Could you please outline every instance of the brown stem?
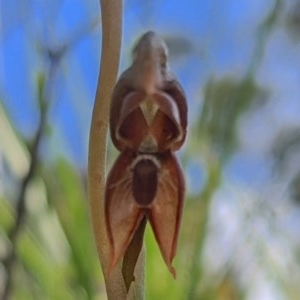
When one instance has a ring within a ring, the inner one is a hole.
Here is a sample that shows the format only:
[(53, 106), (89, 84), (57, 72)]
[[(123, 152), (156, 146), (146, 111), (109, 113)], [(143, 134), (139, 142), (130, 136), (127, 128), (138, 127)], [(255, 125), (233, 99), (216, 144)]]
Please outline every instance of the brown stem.
[(136, 269), (138, 274), (137, 279), (130, 289), (128, 295), (120, 267), (118, 267), (108, 276), (108, 267), (110, 255), (110, 247), (106, 232), (104, 220), (104, 211), (103, 207), (104, 201), (105, 175), (106, 155), (106, 146), (109, 117), (110, 98), (117, 78), (122, 34), (122, 0), (100, 0), (102, 16), (102, 45), (101, 62), (96, 95), (93, 111), (90, 133), (88, 167), (88, 187), (90, 210), (95, 240), (102, 269), (105, 281), (108, 299), (143, 299), (143, 272), (144, 268), (143, 259), (143, 251), (138, 260)]

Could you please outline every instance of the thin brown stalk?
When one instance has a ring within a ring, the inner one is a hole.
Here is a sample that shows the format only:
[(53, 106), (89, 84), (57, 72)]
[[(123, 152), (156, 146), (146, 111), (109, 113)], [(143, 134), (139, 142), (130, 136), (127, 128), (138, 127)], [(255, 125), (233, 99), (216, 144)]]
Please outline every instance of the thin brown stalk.
[(141, 254), (136, 267), (136, 280), (127, 294), (124, 280), (120, 266), (108, 275), (108, 267), (110, 256), (110, 248), (106, 232), (104, 220), (104, 208), (103, 210), (104, 199), (106, 154), (107, 148), (107, 133), (108, 129), (110, 100), (113, 88), (117, 78), (122, 34), (122, 0), (100, 0), (102, 16), (102, 48), (100, 69), (96, 95), (93, 112), (90, 133), (88, 168), (88, 187), (90, 210), (95, 240), (100, 261), (105, 281), (108, 299), (143, 299), (143, 284), (144, 264), (143, 257)]

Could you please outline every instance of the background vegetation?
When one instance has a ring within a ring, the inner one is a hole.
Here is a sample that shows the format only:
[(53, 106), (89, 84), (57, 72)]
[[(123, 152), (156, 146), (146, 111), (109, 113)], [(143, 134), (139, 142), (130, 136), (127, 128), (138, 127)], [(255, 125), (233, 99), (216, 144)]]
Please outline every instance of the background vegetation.
[[(300, 98), (300, 4), (299, 0), (273, 1), (143, 1), (129, 0), (125, 2), (123, 44), (121, 70), (129, 65), (131, 45), (143, 31), (153, 29), (160, 33), (169, 44), (171, 65), (186, 89), (189, 105), (189, 135), (185, 146), (179, 154), (187, 180), (187, 193), (178, 252), (175, 261), (178, 278), (174, 281), (163, 262), (151, 230), (146, 232), (146, 299), (298, 299), (300, 292)], [(86, 172), (88, 135), (99, 67), (101, 26), (98, 19), (99, 14), (99, 1), (65, 0), (2, 0), (0, 6), (0, 295), (9, 295), (10, 299), (105, 299), (104, 285), (91, 231), (86, 190)], [(108, 159), (109, 166), (117, 154), (110, 144)]]

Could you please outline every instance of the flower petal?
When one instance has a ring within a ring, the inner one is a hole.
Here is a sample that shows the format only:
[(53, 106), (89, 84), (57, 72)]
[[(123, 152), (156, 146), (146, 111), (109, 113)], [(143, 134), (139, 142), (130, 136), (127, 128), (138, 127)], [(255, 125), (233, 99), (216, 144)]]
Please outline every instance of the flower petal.
[(161, 168), (159, 176), (159, 180), (156, 198), (151, 208), (147, 213), (147, 216), (149, 220), (160, 248), (163, 257), (170, 271), (175, 278), (175, 270), (171, 264), (176, 252), (182, 212), (184, 196), (184, 181), (181, 169), (175, 157), (172, 153), (167, 153), (161, 160)]
[(124, 255), (133, 237), (135, 232), (139, 225), (144, 215), (141, 209), (137, 207), (133, 198), (132, 191), (132, 175), (130, 170), (130, 166), (133, 159), (133, 155), (127, 151), (122, 153), (121, 153), (111, 170), (108, 177), (105, 194), (105, 221), (107, 229), (108, 238), (111, 246), (111, 258), (109, 270), (110, 271), (114, 268), (119, 261)]

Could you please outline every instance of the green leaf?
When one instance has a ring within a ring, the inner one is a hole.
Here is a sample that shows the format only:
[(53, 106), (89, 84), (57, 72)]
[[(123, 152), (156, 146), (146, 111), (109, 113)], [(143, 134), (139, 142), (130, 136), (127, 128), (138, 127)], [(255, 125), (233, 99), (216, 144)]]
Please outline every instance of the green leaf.
[(19, 178), (23, 177), (29, 169), (29, 154), (24, 143), (21, 142), (21, 140), (14, 129), (4, 109), (0, 102), (0, 139), (1, 143), (0, 145), (1, 149), (1, 153), (3, 153), (4, 158), (8, 163), (9, 168), (12, 172), (12, 174)]
[(1, 197), (0, 198), (0, 228), (1, 228), (6, 232), (13, 226), (14, 222), (14, 216), (13, 209), (10, 204), (7, 200)]
[(51, 190), (51, 194), (49, 196), (56, 211), (62, 227), (65, 234), (71, 250), (71, 256), (77, 276), (78, 282), (85, 290), (89, 298), (92, 298), (95, 293), (94, 282), (100, 278), (96, 273), (97, 261), (97, 255), (95, 249), (89, 218), (86, 195), (84, 191), (82, 182), (76, 173), (76, 171), (67, 161), (60, 159), (56, 166), (54, 173), (56, 174), (55, 178), (48, 179), (49, 190)]
[(72, 296), (70, 292), (66, 281), (65, 272), (57, 265), (52, 261), (32, 234), (28, 231), (24, 231), (19, 237), (17, 247), (17, 254), (24, 266), (35, 280), (37, 281), (44, 291), (48, 299), (66, 300), (70, 299), (74, 299), (74, 295)]
[(37, 74), (37, 79), (36, 77), (37, 85), (37, 95), (40, 112), (44, 111), (46, 103), (44, 97), (44, 93), (46, 78), (44, 73), (41, 72)]
[(205, 144), (210, 146), (214, 152), (216, 154), (223, 160), (227, 158), (234, 149), (236, 140), (236, 127), (238, 118), (246, 109), (254, 98), (257, 93), (258, 89), (257, 87), (251, 78), (246, 78), (240, 82), (227, 77), (217, 81), (210, 80), (207, 84), (205, 90), (205, 98), (202, 113), (196, 128), (197, 133), (201, 133), (201, 141)]

